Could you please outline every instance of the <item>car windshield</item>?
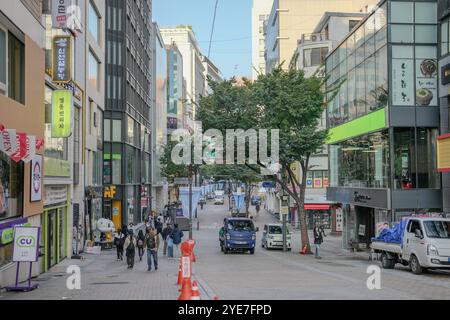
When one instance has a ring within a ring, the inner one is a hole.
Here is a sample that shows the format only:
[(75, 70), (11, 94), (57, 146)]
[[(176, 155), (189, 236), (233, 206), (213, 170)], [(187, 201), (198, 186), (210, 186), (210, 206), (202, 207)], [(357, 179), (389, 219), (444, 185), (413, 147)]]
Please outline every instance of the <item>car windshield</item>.
[(254, 226), (252, 222), (250, 221), (244, 221), (232, 220), (228, 222), (228, 229), (232, 231), (254, 231)]
[(269, 234), (282, 234), (282, 228), (279, 226), (269, 226)]
[(450, 239), (450, 222), (446, 221), (425, 221), (424, 224), (427, 236), (430, 238), (435, 238)]

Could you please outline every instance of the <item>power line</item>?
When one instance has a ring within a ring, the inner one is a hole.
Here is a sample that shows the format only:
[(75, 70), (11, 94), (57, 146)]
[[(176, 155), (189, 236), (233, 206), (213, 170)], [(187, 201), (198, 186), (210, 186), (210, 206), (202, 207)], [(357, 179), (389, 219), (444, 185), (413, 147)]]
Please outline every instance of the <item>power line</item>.
[(210, 38), (208, 54), (208, 58), (209, 60), (210, 56), (212, 42), (214, 30), (216, 17), (217, 13), (218, 1), (220, 0), (216, 0), (214, 12), (212, 27)]

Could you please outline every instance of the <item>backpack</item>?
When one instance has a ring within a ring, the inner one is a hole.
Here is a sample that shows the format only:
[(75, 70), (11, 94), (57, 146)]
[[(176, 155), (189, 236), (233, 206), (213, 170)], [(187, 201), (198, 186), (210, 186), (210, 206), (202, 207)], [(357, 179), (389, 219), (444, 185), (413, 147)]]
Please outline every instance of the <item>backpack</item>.
[(139, 246), (137, 247), (143, 247), (144, 243), (142, 239), (138, 239), (137, 245)]
[(181, 230), (177, 229), (178, 230), (175, 230), (172, 234), (173, 243), (176, 245), (180, 244), (181, 242), (181, 240), (183, 236), (183, 234)]
[(127, 252), (133, 252), (135, 251), (135, 247), (133, 241), (130, 241), (130, 243), (127, 248), (126, 247)]
[(156, 241), (155, 237), (149, 236), (148, 236), (146, 240), (147, 248), (150, 249), (155, 249), (156, 247)]

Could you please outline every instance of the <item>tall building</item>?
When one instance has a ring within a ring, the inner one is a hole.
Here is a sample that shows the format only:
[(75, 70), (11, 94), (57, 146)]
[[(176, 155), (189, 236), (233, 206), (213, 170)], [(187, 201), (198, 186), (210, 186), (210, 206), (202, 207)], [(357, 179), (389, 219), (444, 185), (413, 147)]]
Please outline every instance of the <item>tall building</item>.
[(270, 15), (265, 24), (265, 37), (266, 41), (265, 46), (266, 72), (269, 73), (278, 65), (284, 62), (283, 67), (288, 69), (297, 45), (297, 41), (302, 34), (310, 33), (318, 23), (323, 14), (327, 11), (346, 12), (365, 12), (375, 4), (378, 0), (274, 0)]
[(439, 73), (440, 77), (439, 86), (440, 108), (440, 135), (438, 139), (438, 169), (442, 174), (442, 187), (443, 211), (448, 217), (450, 214), (450, 81), (449, 77), (450, 73), (450, 2), (446, 0), (438, 0), (438, 17), (440, 25), (440, 37), (441, 35), (439, 50)]
[(151, 41), (152, 33), (152, 4), (151, 0), (139, 1), (106, 0), (106, 92), (104, 120), (104, 184), (109, 192), (105, 192), (104, 203), (104, 216), (112, 220), (117, 228), (124, 224), (132, 223), (136, 224), (144, 220), (150, 208), (151, 177), (151, 139), (152, 75), (152, 61), (153, 57)]
[[(44, 220), (43, 229), (47, 240), (46, 247), (48, 252), (45, 256), (45, 270), (60, 262), (64, 258), (71, 255), (74, 250), (83, 251), (84, 240), (91, 240), (99, 234), (96, 230), (96, 221), (102, 217), (103, 171), (103, 121), (105, 82), (104, 78), (105, 46), (104, 18), (105, 10), (105, 2), (101, 0), (78, 3), (80, 30), (61, 29), (52, 22), (52, 2), (47, 0), (44, 2), (45, 43), (46, 61), (45, 96), (44, 100), (45, 110), (45, 142), (44, 191), (46, 196), (44, 200)], [(69, 89), (72, 93), (73, 113), (72, 117), (71, 134), (67, 137), (55, 137), (52, 131), (53, 96), (61, 89)], [(69, 37), (71, 45), (71, 76), (68, 82), (54, 81), (52, 49), (53, 38), (61, 36)], [(72, 242), (73, 237), (78, 239), (78, 244)]]
[(165, 44), (168, 45), (175, 43), (177, 46), (183, 58), (183, 73), (186, 83), (186, 127), (192, 130), (196, 129), (194, 124), (196, 108), (195, 106), (199, 101), (200, 96), (205, 94), (205, 69), (202, 61), (200, 48), (193, 31), (190, 26), (179, 26), (174, 28), (161, 28), (161, 33)]
[(205, 94), (210, 94), (212, 93), (212, 89), (210, 87), (208, 82), (208, 78), (209, 78), (214, 81), (217, 82), (223, 81), (223, 79), (221, 75), (220, 76), (220, 71), (214, 64), (210, 59), (205, 56), (202, 56), (202, 60), (204, 68), (205, 88)]
[(265, 44), (264, 25), (270, 14), (273, 4), (274, 0), (253, 0), (252, 13), (252, 77), (255, 81), (258, 75), (258, 73), (265, 74), (266, 65), (265, 64)]
[[(36, 163), (42, 163), (43, 147), (37, 150), (38, 157), (27, 163), (17, 158), (4, 147), (8, 131), (12, 136), (19, 133), (45, 140), (43, 103), (44, 99), (44, 73), (45, 65), (44, 42), (44, 26), (42, 22), (42, 1), (0, 1), (0, 8), (0, 79), (0, 125), (3, 137), (0, 149), (0, 288), (14, 284), (16, 275), (17, 265), (13, 260), (14, 226), (23, 224), (40, 227), (44, 222), (43, 210), (44, 200), (44, 194), (42, 190), (42, 167), (38, 166), (34, 169)], [(32, 275), (36, 276), (44, 270), (46, 247), (41, 252), (38, 263), (33, 264)], [(28, 274), (28, 268), (22, 268), (18, 275), (20, 281), (24, 281)], [(44, 247), (46, 242), (45, 237), (41, 237), (40, 246)], [(42, 228), (41, 235), (45, 235)]]
[(152, 204), (152, 209), (158, 212), (162, 212), (168, 200), (168, 187), (166, 179), (161, 174), (160, 156), (163, 154), (163, 147), (167, 142), (167, 124), (168, 102), (168, 83), (167, 52), (157, 24), (153, 22), (153, 32), (152, 36), (153, 54), (152, 60), (153, 64), (152, 68), (153, 82), (152, 88), (153, 96), (153, 105), (151, 117), (152, 139), (152, 190), (151, 194)]
[(437, 171), (436, 147), (440, 124), (440, 114), (438, 90), (437, 2), (382, 0), (328, 56), (326, 60), (327, 88), (338, 90), (335, 97), (330, 95), (327, 113), (327, 125), (330, 130), (329, 140), (330, 186), (327, 190), (328, 199), (342, 204), (343, 222), (343, 247), (358, 249), (366, 248), (372, 237), (376, 235), (383, 223), (400, 221), (401, 217), (417, 214), (437, 214), (442, 212), (441, 174)]

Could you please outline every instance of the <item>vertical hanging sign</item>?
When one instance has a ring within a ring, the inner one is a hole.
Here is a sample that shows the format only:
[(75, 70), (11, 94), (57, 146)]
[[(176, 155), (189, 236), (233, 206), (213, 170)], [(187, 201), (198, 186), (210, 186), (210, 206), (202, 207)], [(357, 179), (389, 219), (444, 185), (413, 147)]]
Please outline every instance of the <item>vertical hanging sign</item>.
[(73, 101), (72, 100), (72, 92), (69, 90), (57, 90), (53, 92), (52, 111), (52, 138), (68, 138), (71, 134), (71, 114)]
[(72, 80), (71, 73), (71, 55), (72, 51), (71, 46), (71, 36), (54, 36), (52, 44), (52, 81), (59, 83), (67, 83)]

